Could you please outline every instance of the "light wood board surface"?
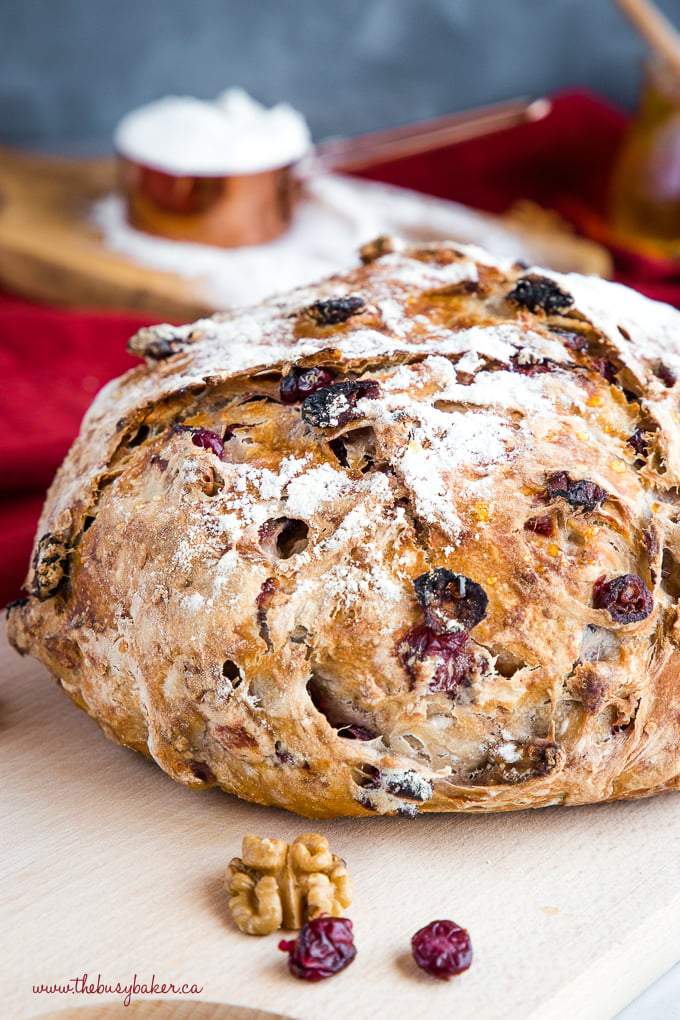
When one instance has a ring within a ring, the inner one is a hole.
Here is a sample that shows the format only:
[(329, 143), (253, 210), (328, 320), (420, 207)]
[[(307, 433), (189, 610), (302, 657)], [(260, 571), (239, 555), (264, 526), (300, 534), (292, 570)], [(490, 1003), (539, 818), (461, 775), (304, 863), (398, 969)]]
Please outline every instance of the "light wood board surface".
[[(133, 980), (197, 984), (203, 989), (193, 1002), (237, 1004), (306, 1020), (425, 1020), (607, 1020), (680, 958), (680, 795), (670, 794), (644, 801), (580, 808), (556, 808), (493, 816), (433, 816), (416, 819), (384, 818), (313, 823), (284, 812), (242, 803), (217, 791), (192, 792), (177, 785), (141, 756), (108, 742), (96, 725), (58, 690), (38, 663), (18, 657), (1, 637), (0, 644), (0, 750), (3, 781), (0, 799), (3, 949), (0, 959), (0, 1015), (18, 1020), (63, 1009), (117, 1002), (120, 1016), (132, 1016), (115, 996), (34, 994), (33, 985), (63, 983), (87, 973), (89, 980), (126, 984)], [(276, 934), (261, 939), (242, 935), (230, 923), (220, 877), (247, 832), (289, 839), (313, 828), (323, 833), (346, 860), (355, 885), (355, 902), (348, 912), (354, 923), (358, 955), (346, 972), (311, 986), (289, 976)], [(447, 984), (417, 971), (409, 953), (410, 936), (425, 923), (444, 916), (469, 929), (476, 954), (470, 971)]]
[(291, 1020), (291, 1018), (268, 1011), (254, 1010), (244, 1007), (225, 1004), (162, 999), (158, 1000), (141, 999), (128, 1004), (111, 1003), (62, 1009), (42, 1015), (42, 1020), (115, 1020), (124, 1016), (129, 1020)]

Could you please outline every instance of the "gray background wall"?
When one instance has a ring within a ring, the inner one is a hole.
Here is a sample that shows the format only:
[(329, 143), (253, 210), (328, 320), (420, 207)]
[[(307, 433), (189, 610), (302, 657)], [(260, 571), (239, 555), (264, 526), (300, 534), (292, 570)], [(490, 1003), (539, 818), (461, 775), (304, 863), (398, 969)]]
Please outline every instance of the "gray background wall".
[[(573, 85), (588, 86), (630, 108), (634, 101), (643, 46), (611, 0), (0, 0), (0, 141), (18, 145), (67, 150), (105, 151), (115, 123), (129, 108), (171, 92), (210, 98), (228, 85), (241, 85), (266, 104), (288, 99), (306, 114), (315, 137), (354, 133), (428, 117), (521, 94), (538, 94)], [(659, 6), (680, 27), (680, 0), (659, 0)]]

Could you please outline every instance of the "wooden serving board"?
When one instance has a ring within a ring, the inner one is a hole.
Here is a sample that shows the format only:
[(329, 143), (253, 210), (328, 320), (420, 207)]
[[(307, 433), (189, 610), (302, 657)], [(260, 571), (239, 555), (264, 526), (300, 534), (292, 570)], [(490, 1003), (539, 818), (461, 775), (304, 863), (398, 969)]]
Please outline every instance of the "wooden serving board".
[(139, 309), (169, 320), (190, 321), (215, 310), (197, 296), (190, 282), (176, 275), (140, 266), (110, 251), (102, 244), (98, 228), (89, 220), (89, 210), (93, 202), (116, 189), (116, 173), (114, 160), (78, 160), (34, 155), (0, 147), (0, 285), (29, 298), (72, 306)]
[[(120, 1016), (131, 1016), (117, 996), (34, 994), (33, 985), (63, 983), (87, 973), (88, 980), (127, 983), (133, 980), (197, 984), (201, 995), (184, 996), (196, 1004), (228, 1003), (306, 1020), (413, 1020), (575, 1020), (608, 1020), (680, 957), (680, 795), (670, 794), (644, 801), (579, 808), (555, 808), (491, 816), (425, 816), (415, 820), (384, 818), (311, 823), (286, 812), (243, 803), (215, 790), (198, 792), (182, 788), (137, 754), (108, 742), (98, 727), (63, 695), (36, 661), (20, 659), (0, 638), (0, 755), (3, 780), (0, 796), (3, 951), (0, 957), (0, 1015), (17, 1020), (67, 1009), (117, 1003)], [(247, 832), (289, 839), (312, 829), (322, 832), (347, 863), (355, 884), (355, 901), (350, 911), (359, 954), (348, 970), (325, 982), (310, 985), (290, 977), (276, 935), (260, 938), (243, 935), (231, 925), (220, 877)], [(425, 923), (443, 916), (470, 929), (475, 955), (471, 970), (446, 984), (417, 971), (409, 953), (410, 936)]]
[[(90, 306), (142, 310), (162, 320), (189, 321), (216, 311), (204, 294), (200, 282), (141, 265), (108, 249), (90, 215), (93, 203), (116, 190), (116, 173), (114, 160), (78, 160), (33, 155), (0, 147), (0, 285), (30, 298), (71, 306)], [(560, 217), (531, 203), (521, 202), (503, 216), (482, 215), (455, 205), (462, 240), (484, 244), (489, 225), (514, 242), (512, 246), (528, 260), (562, 270), (611, 275), (611, 258), (603, 247), (576, 235)], [(431, 210), (441, 200), (424, 198), (423, 223), (404, 231), (411, 240), (443, 236), (432, 228), (437, 219)], [(441, 202), (442, 209), (449, 210), (449, 203)], [(446, 214), (442, 223), (449, 224)]]

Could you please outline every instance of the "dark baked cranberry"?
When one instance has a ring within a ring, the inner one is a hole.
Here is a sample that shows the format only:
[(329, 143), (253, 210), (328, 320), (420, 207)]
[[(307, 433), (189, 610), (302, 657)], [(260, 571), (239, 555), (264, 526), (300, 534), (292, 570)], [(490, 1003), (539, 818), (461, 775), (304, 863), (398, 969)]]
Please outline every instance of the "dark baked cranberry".
[(275, 756), (283, 765), (295, 765), (295, 757), (285, 747), (282, 742), (277, 740), (275, 743)]
[(634, 574), (625, 574), (606, 582), (604, 575), (596, 581), (593, 587), (593, 604), (595, 608), (607, 610), (615, 622), (626, 623), (641, 621), (649, 616), (653, 608), (653, 597), (642, 578)]
[(338, 729), (338, 735), (347, 739), (366, 741), (375, 739), (375, 734), (362, 726), (351, 724), (353, 725), (344, 725)]
[(433, 976), (445, 980), (468, 969), (472, 961), (472, 945), (468, 932), (450, 920), (439, 920), (432, 922), (417, 932), (412, 938), (411, 943), (413, 956), (418, 966)]
[(631, 446), (640, 457), (646, 457), (648, 454), (648, 444), (645, 432), (641, 429), (637, 429), (627, 440), (627, 444)]
[(608, 359), (606, 358), (592, 359), (592, 366), (608, 383), (612, 384), (616, 382), (616, 377), (617, 367)]
[(544, 515), (542, 516), (534, 517), (527, 520), (524, 525), (524, 529), (546, 537), (554, 534), (554, 518), (550, 515)]
[(465, 630), (470, 631), (485, 617), (489, 599), (480, 585), (463, 575), (457, 574), (445, 568), (438, 568), (417, 577), (413, 582), (416, 595), (425, 611), (425, 621), (428, 627), (439, 633), (443, 633), (450, 629), (453, 621), (458, 624)]
[(365, 307), (365, 301), (359, 296), (350, 295), (345, 297), (317, 300), (303, 310), (304, 313), (319, 325), (326, 326), (343, 323)]
[(224, 452), (224, 446), (221, 437), (212, 431), (202, 428), (193, 429), (192, 442), (195, 446), (202, 448), (210, 449), (216, 456), (221, 457)]
[(662, 363), (661, 363), (656, 367), (655, 372), (656, 376), (660, 379), (667, 388), (671, 388), (675, 385), (677, 378), (674, 372), (669, 367)]
[(558, 334), (560, 338), (569, 349), (582, 352), (588, 349), (588, 341), (586, 337), (581, 334), (564, 330), (553, 330)]
[(380, 396), (380, 387), (376, 380), (368, 379), (366, 380), (347, 380), (322, 388), (305, 399), (302, 405), (302, 417), (309, 424), (322, 428), (334, 428), (362, 417), (355, 407), (361, 398), (375, 399)]
[(556, 362), (549, 359), (543, 359), (533, 362), (529, 361), (523, 362), (519, 362), (519, 354), (515, 354), (510, 358), (511, 370), (515, 373), (530, 376), (554, 371), (558, 367)]
[(545, 493), (549, 499), (563, 498), (571, 505), (586, 510), (592, 510), (599, 506), (609, 495), (606, 491), (592, 481), (572, 479), (566, 471), (560, 471), (552, 474), (547, 481)]
[(280, 385), (280, 397), (282, 402), (288, 406), (302, 401), (316, 391), (330, 385), (333, 381), (334, 375), (330, 370), (320, 366), (316, 366), (303, 369), (293, 367), (289, 373), (282, 378)]
[(256, 599), (256, 604), (259, 606), (268, 606), (277, 587), (275, 580), (271, 577), (268, 577), (263, 583)]
[(352, 923), (349, 919), (323, 916), (304, 923), (297, 938), (293, 940), (281, 940), (278, 945), (279, 949), (289, 953), (288, 967), (292, 974), (301, 979), (314, 982), (330, 977), (348, 966), (354, 959), (356, 955), (352, 931)]
[(424, 802), (432, 797), (434, 787), (432, 782), (426, 779), (414, 769), (409, 769), (392, 774), (387, 774), (382, 777), (382, 784), (385, 791), (397, 797), (418, 802)]
[(564, 311), (572, 305), (574, 300), (572, 296), (564, 291), (551, 279), (535, 274), (530, 274), (519, 279), (506, 297), (533, 312), (541, 310), (549, 315)]
[(525, 760), (528, 767), (525, 774), (527, 778), (534, 777), (541, 777), (547, 775), (556, 768), (560, 761), (560, 745), (552, 740), (536, 738), (525, 746)]
[(173, 432), (186, 432), (190, 433), (192, 443), (197, 447), (209, 449), (218, 457), (222, 457), (224, 450), (224, 446), (222, 438), (215, 433), (205, 428), (181, 425), (177, 425), (173, 427)]
[(464, 631), (440, 634), (425, 626), (411, 629), (401, 640), (398, 647), (398, 654), (411, 679), (415, 680), (415, 664), (430, 659), (436, 660), (436, 668), (429, 685), (429, 690), (434, 693), (443, 692), (455, 697), (461, 687), (468, 682), (475, 666), (474, 656), (468, 647), (468, 634)]

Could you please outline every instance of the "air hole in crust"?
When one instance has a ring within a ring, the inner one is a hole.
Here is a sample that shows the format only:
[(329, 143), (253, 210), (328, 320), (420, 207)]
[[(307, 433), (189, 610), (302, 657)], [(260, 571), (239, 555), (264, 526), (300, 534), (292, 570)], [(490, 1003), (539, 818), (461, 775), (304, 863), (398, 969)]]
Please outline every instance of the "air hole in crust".
[(436, 410), (447, 413), (455, 413), (461, 410), (461, 402), (453, 402), (442, 400), (436, 400), (433, 405)]
[(266, 521), (260, 529), (260, 537), (264, 549), (281, 559), (287, 559), (302, 552), (307, 548), (309, 528), (306, 522), (302, 520), (283, 517)]
[(202, 782), (211, 784), (216, 782), (216, 778), (210, 767), (204, 762), (195, 760), (189, 762), (189, 767), (193, 775)]
[(331, 681), (327, 680), (313, 670), (307, 685), (307, 691), (312, 702), (317, 711), (324, 716), (332, 728), (338, 731), (339, 735), (349, 739), (366, 740), (373, 739), (377, 735), (363, 725), (364, 720), (359, 712), (349, 703), (336, 696), (329, 687)]
[(597, 625), (587, 625), (584, 629), (581, 640), (579, 658), (582, 662), (617, 661), (620, 656), (621, 646), (620, 639), (614, 631)]
[(342, 466), (365, 474), (375, 466), (377, 445), (375, 430), (371, 426), (366, 426), (345, 432), (329, 441), (329, 445), (334, 455)]
[(497, 652), (495, 668), (498, 673), (507, 678), (511, 678), (519, 671), (527, 667), (528, 663), (509, 649), (503, 648)]
[(136, 447), (146, 440), (150, 431), (149, 425), (141, 425), (135, 434), (128, 443), (128, 447)]
[(239, 667), (233, 660), (225, 660), (222, 667), (222, 673), (231, 683), (234, 688), (238, 687), (243, 680), (243, 676)]
[(212, 464), (207, 464), (201, 473), (197, 481), (199, 489), (208, 497), (212, 498), (221, 492), (224, 487), (224, 481), (215, 469)]
[(89, 515), (84, 518), (82, 531), (83, 533), (87, 532), (97, 518), (93, 515)]
[(660, 583), (663, 591), (676, 601), (680, 598), (680, 565), (668, 548), (665, 548), (663, 552)]
[(268, 394), (259, 394), (261, 395), (250, 396), (243, 400), (237, 402), (237, 406), (244, 406), (251, 403), (260, 402), (278, 404), (281, 402)]
[(290, 642), (298, 644), (302, 644), (306, 642), (310, 636), (310, 632), (304, 625), (297, 625), (290, 634)]
[(253, 378), (262, 381), (278, 383), (281, 378), (281, 372), (276, 370), (266, 370), (255, 374), (254, 374)]
[(360, 787), (376, 789), (380, 784), (380, 772), (377, 767), (367, 763), (352, 768), (351, 773), (353, 781)]

